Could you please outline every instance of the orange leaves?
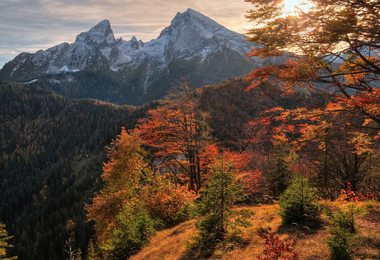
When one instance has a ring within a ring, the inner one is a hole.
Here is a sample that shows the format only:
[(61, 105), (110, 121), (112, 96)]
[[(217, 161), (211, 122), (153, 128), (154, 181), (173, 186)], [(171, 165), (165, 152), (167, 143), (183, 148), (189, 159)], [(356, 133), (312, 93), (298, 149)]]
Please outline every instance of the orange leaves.
[(136, 186), (138, 181), (137, 174), (145, 164), (142, 156), (144, 153), (141, 148), (141, 141), (139, 134), (137, 130), (133, 130), (128, 133), (124, 128), (123, 128), (121, 133), (116, 140), (113, 141), (108, 149), (109, 150), (108, 155), (109, 161), (106, 163), (104, 163), (102, 178), (108, 185), (109, 189), (122, 188), (126, 185), (129, 185), (132, 181)]
[(339, 198), (338, 197), (337, 201), (348, 202), (361, 202), (365, 200), (365, 197), (360, 193), (356, 193), (356, 192), (352, 190), (352, 186), (351, 183), (348, 183), (346, 189), (341, 190)]
[(332, 102), (328, 104), (326, 108), (326, 111), (330, 112), (339, 111), (343, 111), (344, 109), (343, 105), (340, 103), (334, 103)]
[(194, 102), (190, 99), (187, 94), (173, 104), (170, 103), (165, 106), (159, 108), (148, 112), (148, 117), (139, 123), (138, 128), (145, 145), (151, 149), (152, 157), (162, 162), (160, 166), (165, 165), (175, 176), (175, 178), (188, 182), (190, 190), (195, 190), (201, 188), (201, 174), (208, 170), (204, 166), (211, 154), (209, 153), (215, 153), (215, 148), (209, 147), (208, 127), (204, 120), (204, 115), (198, 110)]
[(343, 103), (349, 108), (353, 109), (357, 108), (364, 112), (367, 115), (372, 119), (378, 122), (378, 117), (380, 114), (380, 90), (378, 89), (373, 89), (375, 90), (364, 92), (358, 93), (357, 95), (353, 96), (346, 100), (345, 100), (341, 98), (338, 100)]
[(118, 138), (111, 143), (108, 154), (109, 161), (104, 164), (102, 177), (105, 184), (103, 190), (92, 199), (92, 204), (86, 204), (85, 208), (87, 212), (87, 217), (88, 221), (95, 221), (96, 234), (99, 241), (104, 241), (110, 239), (115, 231), (118, 227), (118, 216), (124, 207), (129, 203), (136, 199), (139, 190), (141, 185), (140, 181), (143, 179), (143, 169), (147, 166), (142, 156), (144, 152), (141, 147), (141, 141), (137, 131), (133, 130), (128, 133), (124, 128)]
[(178, 185), (167, 179), (163, 176), (156, 176), (149, 185), (144, 186), (141, 192), (141, 198), (145, 203), (147, 209), (151, 217), (158, 219), (168, 224), (170, 223), (173, 224), (177, 216), (177, 213), (187, 204), (193, 203), (198, 196), (194, 191), (188, 191), (186, 187)]
[[(316, 142), (321, 150), (325, 150), (324, 138), (331, 129), (338, 129), (345, 130), (349, 122), (360, 119), (352, 116), (348, 121), (346, 110), (346, 106), (337, 102), (331, 102), (324, 108), (317, 108), (313, 109), (301, 108), (286, 110), (279, 108), (274, 108), (263, 113), (263, 117), (254, 122), (249, 122), (249, 127), (251, 131), (256, 128), (255, 137), (250, 139), (250, 143), (256, 144), (263, 140), (265, 135), (269, 135), (273, 145), (280, 145), (283, 143), (292, 144), (294, 150), (299, 150), (301, 147), (309, 142)], [(367, 135), (358, 135), (350, 131), (349, 135), (351, 139), (346, 141), (356, 145), (356, 150), (361, 153), (371, 151), (368, 147), (372, 144), (368, 138), (366, 140)], [(367, 120), (364, 124), (371, 124), (372, 120)]]
[(275, 145), (280, 145), (282, 143), (287, 142), (289, 141), (288, 137), (287, 139), (284, 133), (279, 133), (281, 134), (276, 134), (272, 135), (272, 143)]
[(254, 4), (255, 8), (249, 11), (247, 17), (254, 23), (258, 23), (247, 33), (251, 36), (250, 40), (257, 45), (247, 56), (263, 59), (263, 67), (252, 72), (248, 78), (251, 83), (249, 90), (264, 82), (281, 86), (290, 93), (297, 87), (307, 89), (314, 88), (333, 98), (338, 97), (343, 109), (355, 113), (359, 110), (365, 116), (380, 124), (380, 98), (377, 84), (380, 74), (380, 62), (378, 42), (378, 33), (379, 29), (378, 14), (379, 8), (376, 1), (349, 2), (345, 1), (307, 1), (311, 8), (306, 8), (299, 12), (283, 16), (279, 10), (278, 1), (274, 0), (263, 1), (255, 0), (245, 0)]
[(88, 212), (87, 215), (87, 221), (95, 221), (95, 227), (97, 239), (99, 241), (104, 241), (108, 239), (112, 236), (113, 232), (116, 227), (117, 223), (117, 216), (121, 211), (123, 207), (127, 201), (128, 196), (122, 191), (114, 193), (106, 192), (103, 191), (92, 199), (92, 204), (86, 204), (84, 209)]
[[(317, 78), (322, 67), (315, 61), (309, 59), (305, 57), (297, 57), (292, 58), (288, 58), (287, 60), (282, 62), (278, 61), (265, 66), (251, 72), (248, 77), (247, 80), (252, 82), (250, 86), (246, 89), (248, 91), (262, 83), (268, 82), (273, 84), (282, 86), (285, 91), (290, 94), (294, 89), (294, 87), (298, 86), (311, 88), (312, 86), (311, 82)], [(281, 59), (285, 59), (284, 57)]]
[[(219, 155), (222, 160), (230, 163), (231, 170), (235, 172), (236, 178), (238, 183), (242, 185), (244, 189), (244, 193), (249, 196), (257, 192), (259, 185), (259, 179), (261, 175), (261, 171), (257, 169), (252, 169), (251, 160), (252, 155), (244, 152), (238, 153), (228, 151), (224, 151), (223, 153)], [(217, 163), (217, 161), (214, 162)]]
[[(148, 111), (148, 119), (141, 121), (139, 126), (140, 134), (145, 144), (153, 148), (160, 150), (163, 146), (167, 147), (168, 153), (176, 154), (180, 151), (181, 147), (176, 145), (175, 144), (178, 134), (185, 135), (187, 134), (180, 131), (187, 128), (195, 127), (190, 123), (189, 124), (191, 115), (183, 115), (179, 110), (169, 109), (165, 107), (161, 107), (154, 110)], [(187, 139), (189, 136), (183, 136), (183, 139)]]

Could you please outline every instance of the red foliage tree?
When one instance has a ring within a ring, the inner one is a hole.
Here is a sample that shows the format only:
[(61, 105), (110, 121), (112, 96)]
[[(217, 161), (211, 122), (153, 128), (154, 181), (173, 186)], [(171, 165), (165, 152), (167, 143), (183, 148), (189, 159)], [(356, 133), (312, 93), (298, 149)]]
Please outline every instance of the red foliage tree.
[(140, 122), (138, 126), (140, 133), (145, 145), (150, 148), (153, 159), (159, 162), (157, 167), (162, 168), (164, 167), (172, 173), (176, 179), (183, 183), (187, 183), (189, 190), (199, 190), (202, 185), (202, 176), (207, 172), (209, 163), (214, 159), (218, 149), (210, 143), (209, 130), (204, 118), (206, 117), (197, 108), (197, 103), (196, 93), (192, 93), (190, 88), (185, 85), (185, 94), (176, 95), (176, 101), (172, 100), (165, 105), (157, 109), (148, 111), (148, 116)]

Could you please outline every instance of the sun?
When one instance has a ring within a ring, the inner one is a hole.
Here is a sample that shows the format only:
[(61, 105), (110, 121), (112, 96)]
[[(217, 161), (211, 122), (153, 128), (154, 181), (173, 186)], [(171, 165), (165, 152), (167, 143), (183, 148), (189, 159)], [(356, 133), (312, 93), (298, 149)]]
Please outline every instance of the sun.
[(311, 1), (301, 0), (284, 0), (283, 2), (284, 6), (283, 11), (287, 14), (293, 13), (300, 9), (304, 12), (308, 11), (310, 9), (311, 5)]
[(286, 12), (290, 12), (294, 10), (294, 9), (297, 4), (298, 0), (284, 0), (283, 5), (284, 3), (284, 6), (283, 11)]

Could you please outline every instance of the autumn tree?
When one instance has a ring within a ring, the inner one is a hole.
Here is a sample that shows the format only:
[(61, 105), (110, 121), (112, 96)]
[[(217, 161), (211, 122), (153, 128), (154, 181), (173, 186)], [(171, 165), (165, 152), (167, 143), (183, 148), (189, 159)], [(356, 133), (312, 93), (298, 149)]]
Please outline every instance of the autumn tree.
[(13, 257), (7, 257), (7, 248), (13, 247), (12, 245), (8, 243), (8, 240), (12, 238), (11, 236), (8, 236), (8, 233), (5, 228), (5, 224), (4, 224), (0, 222), (0, 259), (8, 260), (17, 259), (17, 256)]
[(160, 228), (174, 223), (177, 213), (188, 203), (193, 203), (196, 198), (195, 193), (188, 191), (186, 187), (181, 187), (174, 183), (163, 174), (155, 174), (146, 159), (146, 153), (142, 147), (142, 141), (136, 128), (127, 132), (124, 128), (120, 135), (110, 144), (108, 155), (108, 162), (104, 164), (102, 178), (104, 182), (104, 188), (93, 198), (92, 203), (85, 206), (88, 221), (94, 221), (96, 234), (98, 253), (92, 252), (92, 257), (109, 258), (125, 258), (143, 247), (150, 237)]
[(186, 208), (190, 207), (194, 207), (194, 203), (198, 195), (193, 191), (188, 191), (187, 187), (176, 183), (164, 175), (157, 175), (153, 178), (151, 178), (150, 182), (143, 186), (140, 193), (141, 199), (144, 203), (147, 210), (152, 218), (159, 222), (158, 225), (163, 228), (170, 227), (178, 223), (189, 219), (189, 216), (179, 216), (183, 213), (186, 214)]
[(372, 128), (362, 128), (359, 133), (356, 126), (361, 125), (365, 119), (358, 111), (354, 112), (342, 111), (339, 113), (332, 113), (336, 108), (336, 104), (330, 103), (326, 106), (314, 109), (301, 108), (293, 110), (286, 110), (278, 108), (274, 111), (267, 111), (268, 114), (277, 114), (277, 116), (269, 116), (278, 124), (276, 132), (281, 132), (281, 136), (272, 136), (277, 144), (291, 144), (294, 150), (297, 150), (300, 155), (306, 159), (306, 163), (311, 171), (308, 173), (311, 181), (318, 187), (324, 196), (333, 197), (343, 189), (347, 189), (348, 185), (352, 186), (353, 190), (363, 192), (368, 189), (372, 189), (378, 185), (375, 174), (378, 168), (377, 160), (378, 156), (377, 148), (378, 144), (373, 138), (374, 133)]
[(102, 177), (105, 184), (103, 190), (93, 198), (92, 204), (88, 204), (85, 208), (88, 212), (87, 217), (89, 221), (95, 221), (95, 227), (98, 247), (106, 257), (112, 256), (121, 257), (126, 257), (132, 252), (141, 248), (150, 236), (154, 235), (154, 221), (149, 217), (148, 213), (143, 204), (139, 199), (139, 191), (148, 173), (149, 169), (144, 159), (144, 152), (141, 147), (141, 141), (136, 130), (128, 133), (124, 128), (116, 140), (111, 143), (108, 155), (109, 161), (104, 166)]
[[(363, 128), (358, 135), (353, 128), (346, 125), (347, 121), (354, 124), (359, 117), (352, 117), (352, 114), (349, 115), (341, 113), (339, 115), (335, 114), (321, 116), (320, 120), (328, 123), (321, 127), (323, 124), (316, 125), (317, 129), (308, 132), (309, 136), (303, 137), (309, 140), (303, 147), (301, 151), (306, 154), (310, 161), (310, 164), (314, 171), (310, 176), (310, 181), (325, 195), (332, 197), (350, 186), (354, 192), (363, 192), (368, 189), (372, 189), (373, 184), (379, 184), (374, 175), (379, 170), (377, 146), (376, 142), (371, 142), (370, 136), (372, 131), (367, 131)], [(310, 136), (311, 132), (314, 135)]]
[(316, 89), (325, 93), (335, 105), (335, 109), (331, 109), (330, 113), (338, 113), (342, 111), (359, 112), (367, 119), (360, 127), (370, 127), (378, 133), (380, 120), (380, 91), (377, 87), (380, 74), (380, 62), (378, 52), (380, 47), (379, 22), (380, 5), (378, 1), (366, 0), (320, 0), (302, 1), (290, 11), (283, 8), (288, 1), (276, 0), (245, 0), (253, 5), (253, 9), (248, 12), (247, 17), (254, 25), (248, 32), (251, 41), (257, 44), (249, 56), (262, 58), (268, 60), (265, 66), (251, 73), (252, 87), (264, 82), (279, 84), (291, 93), (297, 87), (302, 87), (308, 89)]
[(197, 93), (192, 90), (187, 84), (180, 86), (180, 91), (174, 94), (170, 95), (171, 99), (162, 106), (156, 109), (148, 111), (147, 118), (143, 119), (138, 126), (140, 133), (145, 145), (151, 149), (153, 159), (155, 159), (157, 168), (164, 168), (172, 173), (175, 179), (183, 183), (188, 184), (189, 190), (199, 190), (202, 185), (202, 176), (207, 170), (207, 166), (215, 155), (217, 151), (216, 147), (210, 144), (209, 128), (205, 121), (205, 115), (197, 109), (198, 100)]
[[(285, 143), (288, 141), (285, 136), (286, 129), (280, 130), (278, 121), (276, 123), (276, 114), (272, 110), (268, 110), (255, 120), (246, 124), (244, 129), (246, 133), (245, 145), (243, 147), (246, 149), (250, 149), (253, 154), (254, 162), (261, 171), (260, 180), (262, 191), (267, 195), (278, 198), (281, 194), (288, 186), (292, 177), (293, 172), (290, 165), (296, 161), (297, 157), (292, 148), (292, 147)], [(277, 107), (274, 111), (278, 111)]]

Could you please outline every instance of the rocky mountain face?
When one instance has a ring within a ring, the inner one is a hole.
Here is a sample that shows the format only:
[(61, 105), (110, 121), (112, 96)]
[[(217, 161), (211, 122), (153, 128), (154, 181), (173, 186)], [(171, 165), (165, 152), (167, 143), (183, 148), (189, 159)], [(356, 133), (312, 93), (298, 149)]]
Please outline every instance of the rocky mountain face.
[(164, 29), (158, 38), (145, 43), (133, 37), (129, 41), (115, 38), (109, 21), (104, 20), (88, 31), (78, 35), (74, 43), (63, 43), (46, 50), (41, 50), (33, 54), (27, 53), (22, 53), (13, 60), (4, 65), (0, 72), (0, 80), (8, 80), (24, 82), (37, 85), (72, 98), (94, 98), (119, 104), (128, 104), (137, 105), (163, 97), (170, 88), (184, 77), (190, 81), (193, 87), (198, 87), (219, 82), (231, 77), (238, 77), (261, 65), (261, 60), (248, 58), (244, 55), (251, 49), (251, 43), (247, 42), (245, 36), (229, 30), (207, 17), (189, 8), (186, 12), (177, 14), (169, 26)]

